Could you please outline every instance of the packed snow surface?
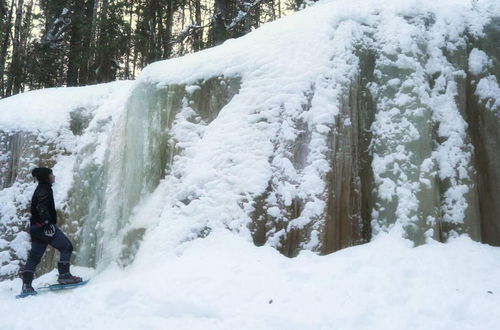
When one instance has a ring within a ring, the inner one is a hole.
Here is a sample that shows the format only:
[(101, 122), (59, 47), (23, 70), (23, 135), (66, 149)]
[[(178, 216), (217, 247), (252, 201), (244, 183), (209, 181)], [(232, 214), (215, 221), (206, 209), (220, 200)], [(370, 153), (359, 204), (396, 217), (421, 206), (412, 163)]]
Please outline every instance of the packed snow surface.
[[(133, 266), (125, 270), (111, 267), (93, 277), (90, 270), (75, 267), (73, 272), (92, 279), (87, 285), (70, 291), (50, 292), (19, 300), (14, 299), (21, 286), (21, 279), (0, 282), (0, 329), (40, 329), (48, 326), (52, 329), (328, 329), (483, 329), (498, 329), (500, 320), (500, 249), (477, 243), (465, 237), (456, 239), (446, 244), (437, 243), (411, 248), (412, 243), (390, 235), (382, 235), (369, 244), (342, 250), (327, 256), (321, 256), (305, 251), (296, 258), (286, 258), (269, 246), (257, 247), (222, 229), (205, 238), (187, 242), (170, 251), (165, 251), (162, 260), (154, 260), (141, 255)], [(55, 271), (35, 280), (35, 287), (45, 282), (54, 282)]]

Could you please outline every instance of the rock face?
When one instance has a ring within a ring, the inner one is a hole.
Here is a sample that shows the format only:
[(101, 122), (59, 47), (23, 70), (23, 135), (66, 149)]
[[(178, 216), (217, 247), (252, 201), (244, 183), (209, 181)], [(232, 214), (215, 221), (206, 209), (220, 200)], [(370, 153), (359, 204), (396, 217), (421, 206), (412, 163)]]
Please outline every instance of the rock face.
[[(318, 66), (301, 69), (273, 61), (248, 69), (242, 63), (229, 73), (206, 74), (206, 78), (174, 82), (144, 78), (136, 83), (120, 105), (102, 103), (97, 113), (93, 107), (78, 106), (68, 113), (66, 133), (48, 137), (33, 130), (0, 131), (1, 198), (10, 205), (1, 209), (0, 245), (3, 276), (12, 276), (26, 257), (26, 235), (21, 234), (28, 218), (27, 209), (33, 186), (28, 173), (32, 166), (59, 166), (69, 178), (59, 199), (61, 222), (75, 243), (77, 264), (100, 267), (115, 261), (124, 266), (132, 261), (150, 227), (157, 239), (181, 241), (205, 236), (218, 227), (228, 228), (253, 240), (256, 245), (270, 244), (287, 256), (295, 256), (304, 248), (323, 254), (366, 242), (380, 232), (395, 232), (420, 245), (432, 239), (444, 242), (451, 236), (463, 234), (492, 245), (500, 245), (500, 93), (500, 45), (500, 18), (489, 17), (480, 28), (426, 10), (413, 14), (389, 10), (369, 10), (357, 20), (338, 17), (324, 30), (326, 55), (318, 56)], [(54, 267), (54, 254), (49, 254), (40, 267), (40, 273)], [(112, 107), (121, 108), (113, 116), (97, 115)], [(275, 84), (284, 80), (296, 89)], [(159, 234), (161, 225), (168, 229), (164, 237)], [(171, 66), (196, 64), (170, 62)], [(67, 139), (76, 139), (74, 144), (64, 144)], [(230, 43), (217, 49), (232, 49)], [(299, 74), (307, 71), (311, 77)]]
[(477, 189), (479, 208), (478, 218), (479, 220), (481, 240), (486, 243), (496, 246), (500, 245), (500, 221), (498, 215), (500, 211), (500, 155), (498, 151), (500, 147), (500, 105), (498, 96), (495, 92), (494, 86), (491, 86), (493, 92), (488, 95), (487, 90), (482, 90), (487, 82), (498, 82), (500, 78), (500, 44), (487, 40), (497, 40), (500, 36), (500, 18), (495, 18), (485, 28), (485, 37), (474, 40), (469, 46), (469, 50), (476, 53), (476, 49), (485, 55), (485, 67), (468, 71), (467, 79), (464, 94), (466, 98), (462, 101), (465, 105), (467, 122), (471, 139), (474, 146), (474, 163), (477, 174)]
[[(284, 232), (278, 245), (281, 252), (289, 256), (295, 256), (311, 238), (314, 225), (320, 224), (316, 249), (323, 254), (370, 240), (373, 232), (399, 230), (416, 244), (424, 244), (428, 238), (444, 242), (450, 235), (467, 234), (477, 240), (499, 246), (497, 208), (498, 202), (497, 183), (500, 167), (498, 155), (500, 113), (498, 88), (481, 99), (478, 89), (483, 78), (495, 83), (499, 76), (499, 48), (492, 42), (498, 35), (498, 19), (494, 19), (486, 26), (484, 35), (477, 37), (465, 34), (448, 40), (449, 36), (434, 38), (440, 22), (417, 17), (398, 20), (398, 31), (412, 31), (411, 42), (404, 44), (395, 36), (388, 39), (382, 23), (377, 32), (365, 34), (361, 43), (357, 51), (357, 73), (344, 88), (337, 119), (329, 133), (327, 158), (330, 164), (328, 172), (325, 177), (326, 189), (322, 199), (326, 204), (325, 213), (310, 225), (295, 230), (290, 224), (302, 214), (306, 200), (299, 199), (279, 207), (287, 210), (286, 221), (276, 221), (273, 216), (265, 213), (270, 187), (263, 198), (257, 202), (258, 208), (252, 224), (255, 244), (265, 244), (268, 232)], [(290, 162), (296, 166), (301, 166), (310, 140), (310, 133), (306, 129), (290, 146)], [(477, 51), (484, 57), (484, 67), (469, 69), (477, 65)], [(452, 50), (439, 47), (446, 40), (456, 45)]]

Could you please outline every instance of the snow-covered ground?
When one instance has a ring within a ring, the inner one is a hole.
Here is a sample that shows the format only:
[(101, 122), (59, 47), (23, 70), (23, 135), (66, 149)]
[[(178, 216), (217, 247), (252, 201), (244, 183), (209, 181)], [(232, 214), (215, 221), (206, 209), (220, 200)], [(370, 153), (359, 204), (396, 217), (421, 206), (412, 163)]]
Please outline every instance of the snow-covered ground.
[[(131, 268), (122, 270), (112, 267), (94, 277), (85, 287), (16, 300), (21, 284), (20, 280), (0, 282), (0, 329), (281, 329), (482, 329), (498, 329), (500, 316), (500, 249), (477, 243), (463, 237), (444, 244), (438, 243), (412, 248), (410, 242), (388, 235), (382, 235), (369, 244), (342, 250), (327, 256), (318, 256), (306, 251), (292, 259), (284, 257), (270, 247), (257, 247), (230, 232), (221, 230), (213, 233), (206, 238), (188, 242), (171, 251), (165, 251), (165, 257), (153, 263), (145, 256), (139, 256)], [(55, 280), (54, 271), (36, 280), (35, 286)], [(74, 273), (83, 274), (85, 278), (91, 277), (92, 270), (75, 268)]]

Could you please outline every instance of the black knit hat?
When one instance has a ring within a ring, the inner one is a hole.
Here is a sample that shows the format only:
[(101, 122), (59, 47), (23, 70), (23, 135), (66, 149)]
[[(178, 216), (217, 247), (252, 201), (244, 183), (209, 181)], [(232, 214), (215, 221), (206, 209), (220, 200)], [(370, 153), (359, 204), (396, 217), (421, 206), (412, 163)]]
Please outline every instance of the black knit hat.
[(32, 173), (33, 177), (37, 178), (40, 181), (45, 182), (49, 181), (49, 175), (52, 174), (52, 170), (49, 168), (45, 168), (41, 167), (43, 168), (37, 168), (33, 169)]

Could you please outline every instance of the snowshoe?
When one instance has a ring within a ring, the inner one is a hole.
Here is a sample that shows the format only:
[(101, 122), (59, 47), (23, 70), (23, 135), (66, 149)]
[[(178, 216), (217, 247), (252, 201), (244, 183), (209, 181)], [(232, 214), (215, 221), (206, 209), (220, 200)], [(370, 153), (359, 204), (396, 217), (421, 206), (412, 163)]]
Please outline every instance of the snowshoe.
[(82, 282), (82, 278), (77, 276), (74, 276), (69, 273), (67, 273), (58, 276), (58, 280), (57, 280), (59, 284), (64, 285), (70, 284), (74, 284)]
[(23, 284), (22, 292), (18, 295), (17, 294), (16, 298), (23, 298), (29, 296), (36, 295), (38, 294), (32, 286), (31, 284)]
[(58, 283), (63, 285), (70, 284), (75, 284), (83, 281), (81, 277), (79, 277), (71, 275), (69, 268), (70, 268), (69, 262), (59, 262), (58, 265), (58, 270), (59, 274), (58, 279)]

